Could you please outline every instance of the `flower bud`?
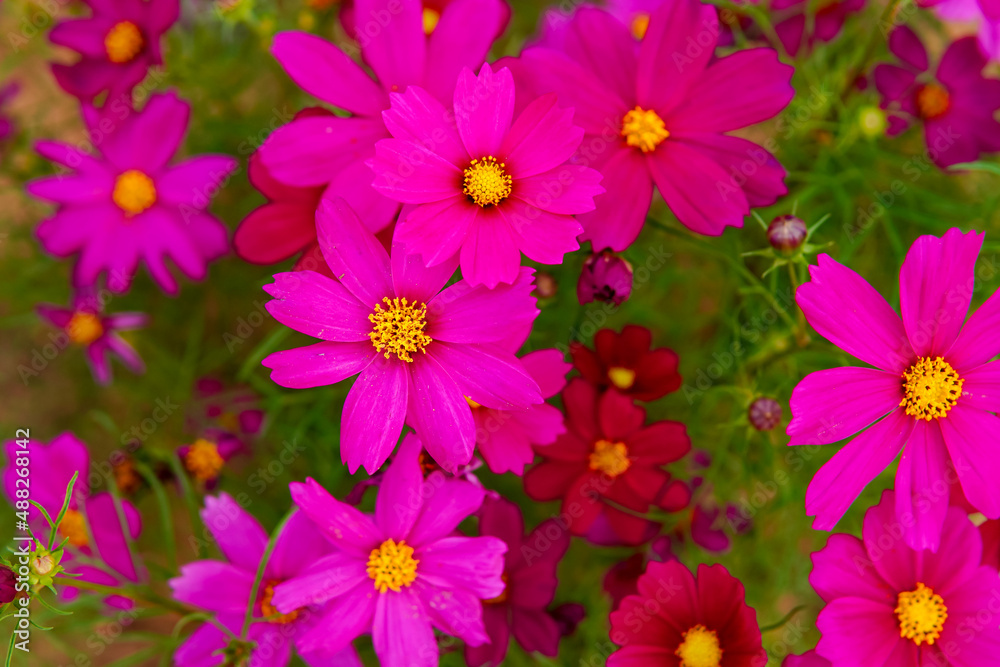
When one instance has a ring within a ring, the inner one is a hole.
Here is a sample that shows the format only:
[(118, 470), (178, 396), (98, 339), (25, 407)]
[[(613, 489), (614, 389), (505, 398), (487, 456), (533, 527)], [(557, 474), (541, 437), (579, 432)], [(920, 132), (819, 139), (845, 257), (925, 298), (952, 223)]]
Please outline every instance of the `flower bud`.
[(16, 596), (16, 575), (13, 569), (5, 564), (0, 564), (0, 605), (4, 605), (13, 601)]
[(629, 262), (609, 250), (605, 250), (590, 256), (584, 263), (577, 287), (577, 295), (580, 303), (585, 304), (596, 300), (619, 305), (629, 298), (632, 290), (633, 269)]
[(805, 242), (808, 232), (805, 222), (793, 215), (783, 215), (775, 218), (768, 226), (767, 231), (768, 241), (773, 248), (781, 252), (790, 252), (798, 249)]
[(781, 406), (775, 399), (766, 397), (760, 397), (753, 401), (749, 408), (748, 414), (749, 420), (753, 427), (760, 431), (768, 431), (772, 430), (780, 424), (782, 419), (782, 410)]
[(876, 106), (869, 105), (861, 108), (858, 114), (857, 120), (861, 133), (866, 137), (870, 139), (874, 139), (885, 135), (887, 129), (888, 123), (885, 111)]

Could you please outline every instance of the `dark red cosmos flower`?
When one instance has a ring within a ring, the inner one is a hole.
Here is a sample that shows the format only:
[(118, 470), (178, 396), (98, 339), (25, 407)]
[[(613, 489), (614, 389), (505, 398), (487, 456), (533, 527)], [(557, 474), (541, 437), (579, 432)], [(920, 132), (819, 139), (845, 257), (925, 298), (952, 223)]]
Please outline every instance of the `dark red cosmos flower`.
[(661, 421), (645, 426), (646, 412), (621, 393), (611, 390), (599, 394), (596, 388), (581, 378), (573, 378), (563, 392), (567, 431), (552, 444), (535, 447), (542, 461), (526, 473), (525, 488), (528, 496), (540, 501), (563, 499), (563, 511), (573, 534), (585, 536), (601, 515), (624, 543), (637, 544), (650, 538), (647, 529), (649, 521), (635, 514), (644, 514), (654, 505), (668, 511), (678, 511), (690, 501), (690, 491), (685, 484), (672, 478), (661, 466), (680, 458), (690, 450), (690, 442), (683, 424), (672, 421)]
[(465, 659), (470, 667), (501, 664), (507, 653), (511, 633), (526, 651), (556, 657), (562, 632), (559, 623), (545, 610), (554, 597), (557, 585), (556, 567), (569, 546), (570, 536), (554, 519), (546, 520), (525, 537), (523, 518), (517, 505), (499, 496), (487, 495), (479, 514), (480, 535), (499, 537), (507, 544), (503, 576), (507, 587), (500, 596), (483, 602), (483, 620), (491, 642), (477, 646), (465, 646)]
[(652, 401), (678, 389), (681, 385), (681, 376), (677, 373), (678, 359), (677, 354), (667, 348), (651, 349), (651, 332), (644, 327), (629, 324), (619, 333), (606, 329), (598, 331), (594, 338), (594, 351), (579, 343), (571, 343), (570, 350), (574, 365), (588, 382), (600, 389), (614, 387), (621, 392), (641, 401)]
[(659, 667), (663, 665), (679, 665), (704, 667), (760, 667), (767, 662), (754, 609), (746, 605), (744, 586), (721, 565), (699, 565), (696, 579), (686, 567), (675, 561), (664, 563), (652, 562), (638, 584), (639, 594), (626, 597), (619, 608), (611, 614), (611, 640), (623, 647), (608, 657), (607, 667)]
[(602, 583), (604, 590), (612, 599), (611, 610), (616, 609), (624, 598), (630, 595), (636, 595), (638, 591), (638, 581), (645, 571), (648, 562), (664, 562), (677, 560), (673, 553), (670, 537), (662, 536), (652, 542), (646, 551), (636, 553), (628, 558), (613, 565), (604, 576)]
[[(240, 224), (234, 236), (234, 245), (237, 255), (248, 262), (263, 265), (277, 263), (301, 252), (302, 255), (296, 265), (296, 270), (304, 268), (330, 275), (329, 269), (319, 253), (315, 223), (315, 213), (326, 186), (300, 187), (285, 184), (274, 177), (262, 162), (257, 151), (252, 154), (249, 161), (248, 174), (251, 184), (267, 198), (268, 202), (253, 210)], [(295, 119), (319, 116), (333, 116), (332, 112), (320, 107), (308, 107), (295, 114)]]

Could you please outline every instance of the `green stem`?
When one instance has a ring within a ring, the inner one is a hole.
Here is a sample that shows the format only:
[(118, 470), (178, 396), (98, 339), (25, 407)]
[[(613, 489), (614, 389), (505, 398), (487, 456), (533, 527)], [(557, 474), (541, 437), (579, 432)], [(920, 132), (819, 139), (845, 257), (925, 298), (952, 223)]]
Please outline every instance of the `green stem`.
[(282, 520), (279, 525), (272, 533), (264, 553), (261, 558), (255, 578), (245, 613), (240, 637), (246, 639), (248, 630), (251, 622), (259, 587), (271, 553), (275, 545), (276, 537), (281, 534), (284, 527), (292, 515), (292, 511), (289, 511)]
[(876, 49), (879, 42), (883, 35), (881, 27), (885, 25), (898, 9), (903, 0), (889, 0), (879, 19), (877, 25), (863, 51), (858, 63), (851, 69), (847, 80), (842, 91), (840, 99), (844, 101), (855, 88), (855, 81), (864, 74)]
[(775, 623), (766, 626), (762, 626), (760, 629), (762, 633), (778, 629), (782, 627), (798, 613), (806, 608), (804, 605), (799, 605), (794, 608), (780, 620)]
[(178, 602), (163, 597), (150, 591), (141, 591), (135, 588), (126, 586), (120, 587), (104, 585), (69, 577), (58, 576), (54, 579), (56, 583), (110, 596), (114, 595), (124, 597), (136, 602), (188, 615), (192, 610)]

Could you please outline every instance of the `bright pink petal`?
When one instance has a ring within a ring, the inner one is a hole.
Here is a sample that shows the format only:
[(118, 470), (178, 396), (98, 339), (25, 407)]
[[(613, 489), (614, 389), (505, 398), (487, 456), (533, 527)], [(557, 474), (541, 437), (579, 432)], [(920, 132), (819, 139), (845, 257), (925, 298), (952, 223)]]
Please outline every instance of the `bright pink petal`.
[(330, 653), (342, 650), (348, 647), (353, 640), (363, 633), (370, 631), (379, 595), (372, 585), (371, 579), (366, 577), (367, 581), (360, 582), (351, 590), (325, 606), (318, 612), (319, 618), (313, 627), (296, 639), (296, 648), (299, 653), (305, 655), (313, 652)]
[(367, 560), (371, 550), (384, 540), (383, 534), (370, 517), (357, 509), (336, 499), (313, 479), (307, 478), (305, 483), (294, 482), (289, 485), (292, 501), (301, 509), (336, 548), (354, 556)]
[(438, 648), (430, 622), (422, 601), (412, 588), (406, 587), (397, 593), (393, 592), (378, 595), (372, 630), (372, 634), (375, 651), (381, 663), (388, 665), (405, 665), (409, 667), (438, 667)]
[(396, 231), (396, 238), (406, 246), (408, 251), (420, 256), (427, 265), (435, 265), (447, 262), (457, 256), (468, 234), (469, 227), (474, 226), (480, 207), (470, 202), (464, 195), (432, 203), (420, 205), (402, 212)]
[(468, 69), (464, 69), (459, 75), (454, 94), (454, 110), (458, 131), (469, 154), (476, 160), (491, 156), (500, 157), (504, 138), (510, 129), (514, 105), (514, 84), (510, 69), (502, 68), (495, 73), (488, 64), (483, 64), (477, 77)]
[(572, 123), (573, 110), (557, 106), (557, 96), (551, 93), (532, 100), (514, 122), (504, 140), (500, 152), (509, 167), (508, 173), (517, 181), (551, 170), (569, 160), (580, 144), (583, 137), (583, 130)]
[(991, 519), (1000, 518), (1000, 491), (995, 482), (1000, 474), (1000, 459), (993, 454), (996, 442), (1000, 441), (1000, 417), (977, 409), (966, 407), (960, 402), (948, 412), (948, 416), (939, 420), (944, 441), (953, 462), (966, 498), (978, 510)]
[(677, 135), (677, 139), (693, 147), (718, 164), (734, 178), (727, 186), (737, 186), (742, 190), (750, 206), (769, 206), (788, 192), (784, 182), (787, 172), (773, 155), (753, 142), (741, 138), (726, 135), (701, 133)]
[(954, 227), (942, 237), (920, 236), (911, 247), (900, 271), (900, 306), (903, 322), (911, 345), (918, 356), (941, 356), (950, 349), (963, 325), (971, 301), (975, 280), (975, 264), (985, 235), (972, 232), (964, 234)]
[(898, 592), (879, 576), (862, 542), (852, 535), (840, 534), (832, 534), (824, 548), (812, 554), (813, 569), (809, 577), (809, 582), (820, 597), (827, 602), (842, 597), (860, 597), (886, 604), (896, 604)]
[(257, 264), (271, 264), (284, 260), (301, 251), (309, 244), (315, 242), (316, 235), (315, 220), (315, 205), (308, 204), (276, 202), (266, 204), (254, 210), (241, 222), (234, 235), (233, 242), (237, 254), (244, 260)]
[(517, 281), (512, 285), (501, 285), (492, 290), (484, 286), (471, 287), (467, 281), (461, 281), (447, 288), (428, 303), (428, 311), (435, 315), (428, 323), (427, 332), (433, 339), (453, 343), (466, 343), (470, 344), (499, 343), (509, 338), (512, 331), (525, 330), (530, 327), (538, 313), (535, 297), (531, 294), (533, 287), (533, 270), (525, 267), (520, 270)]
[(375, 73), (383, 88), (387, 90), (404, 90), (408, 85), (421, 83), (425, 71), (426, 53), (426, 40), (422, 27), (422, 8), (420, 3), (394, 0), (358, 0), (355, 4), (355, 17), (363, 58)]
[(275, 299), (266, 304), (267, 311), (284, 325), (313, 337), (331, 341), (346, 342), (368, 341), (372, 326), (368, 318), (372, 310), (359, 302), (343, 285), (328, 277), (312, 271), (298, 271), (275, 274), (273, 283), (264, 286), (264, 290)]
[(996, 413), (1000, 411), (1000, 361), (994, 361), (979, 366), (970, 371), (961, 371), (961, 377), (964, 381), (961, 401), (963, 406)]
[(460, 253), (460, 263), (463, 276), (470, 285), (484, 285), (492, 290), (502, 283), (511, 284), (519, 277), (521, 254), (517, 241), (516, 232), (504, 215), (495, 209), (480, 209), (463, 243)]
[(948, 452), (944, 442), (938, 420), (930, 421), (916, 420), (916, 425), (903, 451), (895, 479), (896, 516), (907, 519), (902, 523), (906, 529), (905, 538), (908, 545), (915, 550), (938, 550), (942, 528), (948, 508), (949, 486), (946, 477), (950, 472)]
[(799, 287), (795, 298), (812, 327), (835, 345), (865, 362), (886, 370), (901, 374), (915, 358), (900, 319), (880, 294), (858, 274), (824, 254), (818, 256), (818, 265), (809, 267), (812, 281)]
[(205, 507), (201, 510), (200, 515), (205, 526), (211, 533), (223, 554), (230, 563), (248, 572), (256, 572), (260, 560), (268, 543), (268, 536), (255, 518), (243, 509), (232, 497), (225, 493), (221, 493), (217, 497), (205, 496)]
[(390, 360), (376, 354), (375, 362), (368, 366), (352, 387), (344, 404), (341, 431), (341, 455), (352, 474), (362, 465), (369, 474), (374, 473), (386, 460), (398, 441), (407, 411), (410, 377), (407, 363), (394, 358)]
[(421, 494), (424, 500), (420, 514), (406, 538), (407, 543), (416, 549), (433, 543), (452, 534), (461, 522), (481, 507), (485, 493), (481, 487), (466, 481), (448, 478), (438, 471), (433, 473), (425, 480)]
[(512, 353), (504, 351), (493, 345), (468, 345), (439, 342), (428, 349), (428, 355), (437, 361), (455, 381), (463, 395), (488, 408), (507, 410), (522, 408), (540, 403), (544, 400), (540, 394), (536, 383)]
[(440, 363), (430, 354), (424, 354), (415, 358), (414, 363), (410, 365), (410, 386), (405, 421), (416, 430), (429, 454), (443, 469), (454, 473), (459, 466), (467, 464), (471, 460), (475, 438), (475, 430), (470, 408), (459, 386)]
[(230, 175), (240, 166), (233, 157), (221, 155), (199, 155), (169, 167), (155, 182), (157, 198), (172, 203), (202, 209), (207, 208), (213, 197), (228, 182)]
[(506, 222), (509, 229), (513, 232), (515, 244), (525, 255), (534, 261), (545, 264), (561, 264), (565, 254), (580, 248), (576, 238), (584, 231), (580, 224), (570, 215), (555, 214), (538, 208), (518, 198), (510, 198), (497, 210)]
[(537, 209), (551, 213), (572, 215), (590, 212), (595, 210), (594, 198), (604, 193), (604, 188), (601, 184), (603, 177), (599, 171), (574, 164), (564, 164), (539, 174), (518, 180), (514, 197)]
[(280, 612), (288, 613), (306, 606), (321, 604), (348, 593), (360, 583), (372, 581), (366, 572), (366, 560), (358, 555), (335, 551), (318, 559), (303, 573), (275, 587), (272, 602)]
[(317, 212), (317, 229), (320, 247), (329, 267), (343, 285), (366, 306), (373, 308), (385, 298), (393, 296), (389, 257), (384, 247), (360, 220), (347, 203), (339, 198), (323, 199)]
[(755, 48), (736, 52), (714, 62), (698, 77), (693, 87), (685, 94), (683, 103), (664, 118), (668, 131), (717, 133), (732, 131), (770, 119), (780, 113), (790, 102), (795, 92), (789, 82), (795, 68), (779, 61), (777, 53), (771, 48)]
[[(703, 77), (705, 68), (714, 54), (714, 47), (718, 38), (718, 17), (715, 9), (693, 0), (662, 3), (651, 15), (647, 31), (640, 46), (637, 79), (637, 102), (641, 108), (667, 111), (686, 98), (697, 81)], [(705, 47), (697, 43), (699, 39), (706, 42)]]
[(281, 181), (301, 187), (325, 185), (333, 180), (340, 170), (350, 164), (370, 157), (373, 152), (375, 143), (387, 135), (381, 118), (372, 119), (356, 117), (315, 116), (299, 118), (271, 133), (259, 150), (260, 159), (273, 176)]
[[(440, 14), (439, 22), (428, 39), (427, 50), (427, 61), (424, 84), (429, 92), (442, 101), (451, 101), (455, 83), (462, 67), (477, 67), (486, 59), (495, 35), (499, 35), (510, 12), (502, 0), (454, 0), (448, 2)], [(475, 30), (468, 29), (473, 25), (477, 26)]]
[(638, 236), (642, 228), (652, 200), (653, 184), (647, 163), (640, 152), (629, 147), (620, 149), (611, 154), (608, 160), (596, 165), (603, 175), (601, 184), (606, 193), (595, 198), (596, 211), (578, 216), (584, 230), (580, 241), (589, 240), (595, 250), (609, 248), (618, 252), (625, 250)]
[(507, 551), (507, 545), (500, 539), (493, 537), (471, 537), (458, 536), (443, 538), (420, 548), (414, 556), (420, 560), (418, 576), (435, 588), (442, 589), (457, 588), (466, 590), (483, 599), (489, 599), (498, 596), (503, 592), (505, 585), (501, 578), (504, 568), (504, 555)]
[(807, 515), (816, 517), (812, 526), (817, 530), (831, 530), (866, 486), (896, 458), (914, 428), (914, 419), (899, 409), (850, 441), (818, 471), (807, 489), (806, 500)]
[(470, 646), (481, 645), (489, 640), (483, 621), (483, 606), (479, 597), (463, 589), (443, 589), (430, 586), (418, 578), (413, 587), (424, 603), (428, 617), (433, 626), (445, 634), (457, 637)]
[(272, 369), (271, 379), (279, 385), (292, 388), (307, 388), (335, 384), (361, 372), (370, 367), (377, 356), (377, 352), (369, 341), (351, 343), (331, 342), (324, 342), (274, 353), (265, 358), (261, 363), (266, 367)]
[(222, 612), (242, 613), (246, 608), (254, 581), (255, 572), (245, 570), (231, 564), (218, 561), (204, 560), (189, 563), (181, 566), (179, 576), (168, 581), (172, 591), (173, 597), (180, 602), (211, 611)]
[(297, 31), (280, 32), (272, 39), (271, 52), (294, 81), (307, 92), (317, 98), (334, 106), (359, 114), (376, 117), (389, 104), (385, 92), (346, 54), (334, 45), (317, 36)]
[(790, 403), (792, 418), (787, 427), (787, 434), (792, 437), (788, 445), (817, 444), (829, 444), (850, 436), (870, 425), (896, 408), (902, 398), (901, 377), (895, 374), (867, 368), (843, 367), (815, 372), (806, 376), (794, 389)]
[(427, 147), (411, 141), (398, 139), (383, 139), (376, 144), (374, 160), (372, 166), (375, 176), (372, 186), (385, 196), (406, 204), (420, 204), (441, 201), (461, 194), (462, 169)]
[[(397, 93), (391, 95), (391, 108), (382, 114), (388, 131), (395, 139), (424, 146), (460, 169), (466, 168), (471, 159), (462, 142), (457, 130), (451, 111), (427, 91), (417, 86), (410, 86), (403, 94)], [(464, 0), (463, 4), (467, 6), (476, 2), (476, 0)]]
[(376, 501), (376, 520), (381, 529), (389, 536), (395, 536), (397, 540), (408, 535), (421, 511), (423, 499), (420, 492), (424, 481), (419, 460), (421, 449), (421, 441), (413, 434), (408, 434), (404, 439), (394, 459), (379, 484), (379, 494)]
[(1000, 352), (1000, 337), (995, 336), (1000, 324), (1000, 289), (991, 295), (969, 318), (952, 347), (947, 353), (946, 358), (953, 367), (960, 371), (971, 369), (986, 363)]
[[(817, 648), (818, 653), (835, 664), (856, 664), (857, 656), (862, 655), (871, 665), (888, 665), (887, 660), (899, 644), (905, 641), (915, 648), (911, 641), (901, 639), (893, 606), (857, 597), (837, 598), (828, 603), (818, 616), (816, 623), (821, 635)], [(915, 661), (907, 664), (919, 664)]]

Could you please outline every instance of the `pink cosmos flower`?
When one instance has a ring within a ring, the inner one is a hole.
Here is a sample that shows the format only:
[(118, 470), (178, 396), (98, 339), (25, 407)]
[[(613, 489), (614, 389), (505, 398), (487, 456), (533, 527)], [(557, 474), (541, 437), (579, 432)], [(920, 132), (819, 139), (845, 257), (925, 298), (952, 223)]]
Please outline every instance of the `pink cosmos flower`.
[(831, 535), (825, 548), (813, 554), (810, 583), (826, 604), (815, 622), (822, 636), (815, 651), (835, 667), (865, 667), (933, 665), (960, 667), (987, 667), (1000, 665), (1000, 628), (982, 616), (994, 617), (995, 600), (1000, 599), (1000, 580), (995, 569), (980, 565), (982, 546), (976, 529), (961, 510), (949, 508), (938, 552), (911, 549), (899, 539), (900, 524), (895, 510), (898, 500), (892, 491), (885, 491), (879, 504), (869, 509), (865, 517), (862, 540), (848, 534)]
[(394, 245), (390, 256), (343, 199), (325, 201), (316, 216), (320, 247), (337, 281), (311, 271), (278, 274), (265, 289), (274, 299), (265, 306), (276, 320), (296, 330), (324, 340), (311, 346), (274, 353), (262, 361), (272, 371), (271, 378), (281, 386), (300, 388), (333, 384), (360, 373), (345, 401), (341, 433), (341, 454), (352, 473), (362, 464), (370, 474), (379, 468), (393, 450), (405, 421), (418, 431), (431, 457), (451, 473), (471, 459), (476, 437), (470, 400), (491, 409), (524, 409), (543, 401), (538, 386), (511, 351), (510, 341), (523, 341), (538, 311), (532, 294), (532, 269), (523, 268), (516, 283), (493, 290), (471, 286), (464, 279), (442, 290), (456, 268), (454, 261), (426, 268), (419, 258)]
[(74, 172), (37, 179), (27, 184), (26, 190), (37, 198), (59, 204), (56, 214), (41, 223), (35, 232), (45, 250), (61, 258), (79, 253), (74, 273), (75, 287), (91, 287), (102, 272), (108, 272), (107, 286), (114, 291), (126, 291), (141, 260), (156, 283), (167, 293), (177, 293), (177, 284), (164, 262), (169, 257), (190, 279), (204, 279), (208, 262), (228, 252), (227, 227), (205, 211), (213, 195), (238, 164), (231, 156), (202, 155), (169, 165), (185, 134), (191, 107), (172, 93), (152, 95), (142, 112), (132, 112), (109, 134), (96, 128), (97, 113), (84, 113), (91, 130), (105, 137), (96, 156), (82, 152), (72, 145), (55, 142), (40, 142), (35, 146), (40, 155)]
[[(260, 563), (268, 543), (268, 536), (258, 522), (225, 492), (216, 497), (207, 496), (200, 515), (226, 560), (200, 560), (181, 566), (180, 575), (168, 581), (175, 599), (214, 614), (216, 622), (205, 622), (189, 636), (173, 655), (176, 667), (216, 667), (225, 663), (223, 652), (230, 640), (217, 623), (239, 637)], [(276, 587), (283, 582), (308, 573), (315, 563), (330, 553), (331, 547), (308, 518), (300, 511), (290, 517), (276, 537), (257, 590), (251, 624), (246, 639), (258, 644), (250, 654), (248, 664), (272, 667), (283, 667), (289, 663), (292, 645), (296, 647), (306, 664), (316, 667), (363, 667), (351, 644), (347, 644), (332, 652), (313, 646), (304, 651), (301, 643), (322, 616), (323, 608), (310, 605), (284, 613), (278, 612), (273, 602)]]
[(338, 650), (363, 633), (371, 632), (380, 664), (390, 667), (432, 667), (438, 665), (438, 649), (433, 629), (458, 637), (473, 647), (489, 640), (484, 627), (481, 601), (499, 596), (506, 590), (502, 575), (507, 545), (496, 537), (465, 537), (456, 532), (457, 525), (481, 506), (485, 492), (476, 485), (434, 472), (424, 480), (418, 460), (421, 443), (412, 433), (405, 438), (379, 489), (374, 517), (332, 498), (315, 480), (290, 485), (293, 500), (336, 549), (333, 553), (312, 563), (309, 571), (276, 587), (273, 603), (281, 614), (309, 605), (327, 604), (312, 631), (299, 639), (299, 651), (322, 647), (328, 651)]
[(453, 0), (442, 12), (433, 32), (428, 38), (423, 29), (421, 0), (359, 0), (354, 4), (357, 21), (363, 24), (364, 39), (360, 39), (362, 58), (375, 74), (375, 79), (338, 47), (312, 34), (286, 31), (275, 36), (271, 52), (294, 81), (315, 98), (349, 112), (352, 116), (299, 118), (272, 133), (259, 151), (262, 162), (277, 181), (298, 188), (325, 187), (330, 195), (345, 198), (373, 232), (388, 226), (399, 213), (399, 204), (379, 194), (371, 186), (373, 175), (366, 163), (374, 156), (376, 141), (389, 136), (381, 112), (389, 107), (389, 92), (402, 92), (410, 85), (420, 85), (441, 100), (450, 100), (461, 68), (481, 64), (491, 46), (505, 10), (503, 0)]
[(103, 303), (91, 289), (75, 293), (69, 308), (64, 308), (49, 304), (41, 304), (35, 309), (41, 317), (65, 332), (69, 340), (85, 348), (87, 360), (95, 380), (102, 385), (109, 384), (112, 378), (110, 357), (117, 356), (133, 373), (140, 374), (145, 370), (144, 363), (132, 346), (116, 332), (139, 329), (147, 324), (148, 318), (144, 313), (128, 312), (104, 314)]
[(178, 447), (176, 453), (191, 476), (208, 490), (214, 489), (226, 462), (238, 454), (246, 452), (247, 448), (244, 442), (232, 433), (217, 429), (207, 429), (193, 442)]
[[(476, 443), (480, 453), (493, 472), (499, 474), (509, 471), (522, 476), (525, 466), (534, 459), (533, 445), (544, 445), (554, 442), (557, 437), (565, 432), (562, 412), (557, 408), (544, 402), (524, 410), (500, 410), (488, 408), (477, 404), (471, 407), (476, 430)], [(563, 354), (553, 348), (525, 354), (520, 360), (527, 372), (537, 383), (543, 398), (550, 398), (561, 392), (565, 384), (565, 376), (571, 366), (563, 360)]]
[(194, 431), (217, 429), (225, 432), (240, 440), (245, 447), (260, 434), (266, 413), (260, 407), (260, 398), (250, 388), (238, 386), (227, 386), (223, 381), (213, 377), (201, 377), (195, 384), (192, 405), (194, 413), (190, 415), (187, 423), (189, 430)]
[(817, 654), (815, 650), (811, 650), (801, 655), (788, 655), (782, 663), (782, 667), (830, 667), (831, 663)]
[(144, 79), (150, 67), (162, 64), (161, 43), (162, 36), (179, 17), (179, 0), (86, 0), (93, 14), (87, 18), (61, 21), (49, 32), (49, 39), (56, 45), (67, 47), (80, 53), (81, 59), (73, 65), (53, 64), (52, 69), (57, 82), (67, 92), (87, 103), (102, 92), (109, 91), (108, 102), (121, 99), (125, 104), (130, 104), (132, 88)]
[[(455, 0), (424, 0), (421, 2), (422, 8), (422, 27), (425, 34), (429, 36), (436, 30), (441, 21), (442, 15), (446, 8), (455, 2)], [(346, 33), (354, 39), (358, 39), (358, 30), (355, 17), (355, 0), (339, 0), (340, 10), (338, 16)], [(511, 11), (509, 6), (503, 1), (500, 8), (500, 20), (496, 27), (496, 39), (505, 31), (510, 19)], [(363, 36), (369, 36), (374, 29), (370, 21), (362, 26)], [(315, 0), (319, 2), (337, 2), (337, 0)]]
[(1000, 440), (1000, 395), (997, 391), (1000, 365), (990, 361), (1000, 350), (994, 331), (1000, 318), (1000, 297), (995, 294), (965, 322), (975, 283), (974, 267), (985, 235), (952, 229), (941, 238), (926, 235), (915, 240), (900, 271), (900, 299), (902, 319), (862, 277), (823, 253), (810, 269), (812, 280), (800, 287), (795, 298), (810, 324), (833, 344), (875, 368), (837, 368), (811, 373), (794, 389), (790, 403), (793, 417), (787, 428), (791, 445), (836, 443), (863, 430), (820, 469), (808, 487), (805, 506), (817, 530), (831, 530), (865, 486), (903, 453), (896, 474), (896, 510), (911, 548), (937, 550), (948, 507), (948, 488), (957, 478), (970, 504), (991, 519), (1000, 517), (1000, 460), (992, 454), (994, 441)]
[(570, 542), (569, 533), (554, 519), (545, 520), (525, 536), (523, 517), (517, 505), (499, 496), (487, 495), (479, 514), (480, 535), (494, 536), (503, 540), (507, 546), (503, 575), (505, 587), (500, 595), (483, 603), (483, 619), (490, 642), (465, 648), (465, 660), (470, 667), (502, 664), (508, 650), (511, 633), (525, 651), (555, 657), (562, 631), (556, 621), (546, 610), (555, 594), (558, 583), (556, 569)]
[(889, 111), (889, 135), (896, 135), (908, 128), (915, 121), (922, 121), (929, 158), (941, 167), (977, 160), (982, 153), (1000, 151), (1000, 124), (993, 118), (1000, 105), (1000, 80), (985, 78), (982, 73), (987, 62), (974, 37), (959, 38), (950, 45), (932, 75), (927, 53), (919, 38), (907, 25), (895, 28), (889, 38), (889, 49), (902, 61), (902, 65), (880, 64), (874, 68), (874, 81), (883, 98), (881, 106)]
[[(70, 432), (55, 437), (48, 445), (32, 439), (27, 448), (31, 468), (43, 474), (32, 475), (30, 489), (31, 499), (41, 505), (54, 520), (62, 508), (67, 488), (74, 473), (78, 473), (71, 496), (69, 507), (57, 529), (57, 539), (67, 539), (66, 551), (62, 562), (68, 573), (76, 573), (82, 581), (114, 587), (129, 582), (135, 583), (145, 579), (145, 571), (130, 549), (130, 541), (137, 539), (141, 530), (141, 516), (129, 500), (121, 500), (121, 511), (124, 521), (120, 519), (115, 500), (109, 492), (89, 494), (90, 461), (87, 446)], [(12, 505), (16, 502), (17, 479), (15, 459), (25, 456), (25, 450), (12, 440), (3, 444), (7, 462), (2, 474), (4, 491)], [(49, 526), (38, 509), (31, 505), (28, 510), (29, 523), (36, 535), (48, 535)], [(129, 609), (134, 605), (128, 597), (113, 595), (104, 598), (105, 604), (120, 609)], [(74, 587), (65, 587), (60, 594), (64, 600), (75, 599), (80, 592)], [(75, 564), (80, 556), (96, 560), (95, 564)], [(128, 535), (121, 529), (124, 522)]]
[(515, 89), (510, 71), (504, 68), (495, 72), (485, 63), (477, 76), (464, 68), (455, 87), (453, 108), (444, 106), (427, 91), (412, 85), (404, 94), (391, 95), (392, 108), (383, 115), (392, 138), (378, 142), (373, 167), (376, 176), (373, 185), (383, 195), (414, 206), (402, 212), (395, 236), (412, 252), (420, 255), (428, 266), (440, 265), (459, 253), (463, 276), (473, 284), (495, 285), (517, 280), (522, 254), (542, 264), (560, 264), (565, 253), (579, 248), (576, 238), (582, 230), (572, 215), (594, 210), (593, 197), (603, 192), (598, 171), (567, 162), (579, 146), (584, 131), (572, 123), (573, 111), (557, 107), (555, 95), (545, 95), (532, 100), (514, 120)]
[[(693, 0), (667, 0), (652, 13), (644, 39), (638, 45), (626, 26), (602, 10), (581, 7), (571, 20), (563, 51), (542, 47), (527, 48), (518, 59), (500, 61), (512, 70), (521, 99), (556, 92), (561, 106), (574, 107), (574, 120), (586, 131), (576, 161), (601, 170), (606, 194), (596, 197), (596, 211), (578, 217), (585, 230), (580, 240), (590, 240), (595, 249), (624, 250), (639, 234), (651, 203), (654, 182), (671, 210), (684, 225), (701, 234), (720, 235), (726, 226), (741, 226), (751, 207), (769, 205), (786, 192), (783, 169), (771, 154), (750, 141), (724, 134), (775, 117), (795, 94), (789, 82), (794, 68), (780, 63), (774, 50), (761, 48), (740, 51), (720, 59), (713, 59), (719, 24), (715, 8)], [(690, 42), (709, 41), (709, 47), (690, 49)]]

